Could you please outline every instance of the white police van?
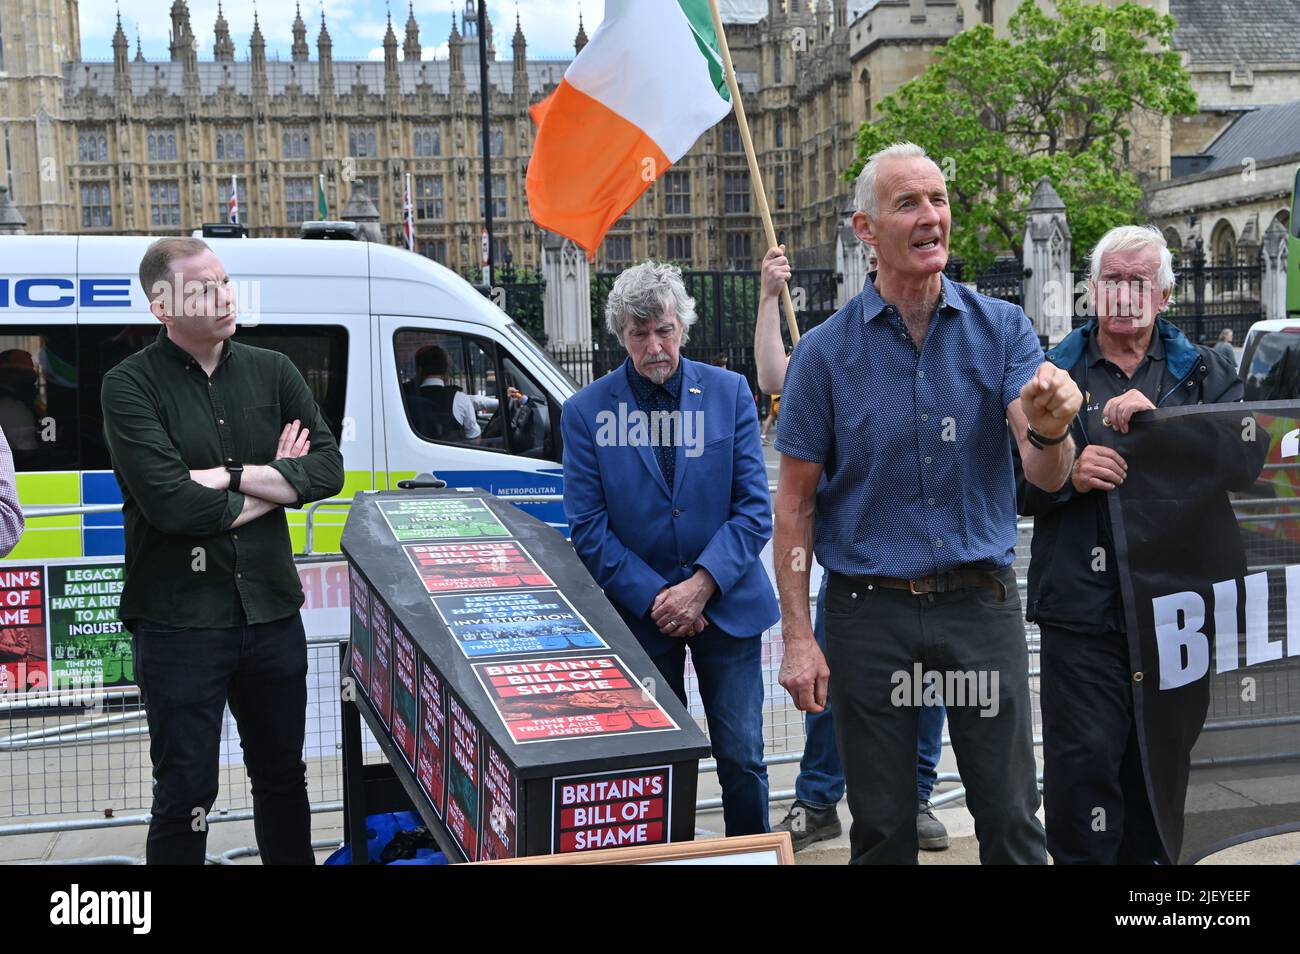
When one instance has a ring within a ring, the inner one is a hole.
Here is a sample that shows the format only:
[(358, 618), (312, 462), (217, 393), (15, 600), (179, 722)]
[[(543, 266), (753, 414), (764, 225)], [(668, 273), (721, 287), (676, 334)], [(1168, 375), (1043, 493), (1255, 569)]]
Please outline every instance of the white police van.
[[(562, 495), (560, 410), (578, 386), (509, 317), (456, 273), (403, 249), (361, 241), (207, 238), (235, 283), (240, 324), (235, 340), (286, 353), (302, 373), (342, 449), (347, 476), (340, 500), (360, 490), (389, 489), (421, 472), (431, 472), (452, 486), (478, 486), (504, 498)], [(14, 454), (24, 510), (122, 503), (102, 434), (100, 387), (105, 371), (155, 339), (161, 326), (148, 310), (136, 271), (151, 238), (76, 236), (0, 236), (0, 421)], [(66, 565), (119, 564), (124, 550), (122, 513), (114, 511), (30, 518), (24, 538), (0, 569), (37, 571), (47, 616), (59, 611), (44, 599), (68, 591)], [(289, 510), (290, 527), (311, 609), (341, 610), (323, 628), (346, 632), (346, 575), (336, 561), (317, 571), (309, 554), (337, 554), (346, 504)], [(411, 414), (420, 380), (415, 355), (430, 344), (440, 346), (449, 357), (448, 383), (473, 396), (481, 434), (473, 440), (430, 437)], [(561, 503), (521, 503), (522, 508), (557, 527), (565, 525)], [(51, 620), (44, 625), (49, 651), (67, 634)], [(9, 573), (0, 578), (0, 592), (38, 577)], [(508, 398), (511, 387), (527, 396), (523, 401)]]

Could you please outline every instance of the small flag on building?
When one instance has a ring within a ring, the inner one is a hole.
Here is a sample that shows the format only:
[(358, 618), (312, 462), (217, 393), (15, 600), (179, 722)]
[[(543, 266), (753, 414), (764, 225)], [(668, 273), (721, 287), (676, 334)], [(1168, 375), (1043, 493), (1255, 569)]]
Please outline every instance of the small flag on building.
[(230, 224), (239, 224), (239, 208), (237, 190), (237, 180), (236, 176), (232, 175), (231, 180), (229, 207), (229, 220)]
[(319, 174), (318, 199), (318, 219), (323, 221), (328, 219), (328, 209), (325, 192), (325, 175)]
[(404, 223), (403, 227), (406, 249), (414, 251), (414, 212), (412, 203), (411, 182), (411, 176), (408, 172), (405, 176), (405, 195), (403, 209), (403, 219)]

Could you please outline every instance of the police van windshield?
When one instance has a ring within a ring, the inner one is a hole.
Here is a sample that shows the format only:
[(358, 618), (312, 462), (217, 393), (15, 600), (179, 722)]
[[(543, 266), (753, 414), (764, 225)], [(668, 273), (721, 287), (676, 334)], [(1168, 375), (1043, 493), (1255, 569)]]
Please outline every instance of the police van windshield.
[(569, 384), (573, 392), (577, 392), (582, 387), (565, 369), (561, 368), (549, 354), (521, 327), (516, 323), (512, 321), (507, 326), (510, 332), (541, 362), (546, 366), (553, 369), (555, 373)]
[(1241, 367), (1245, 388), (1244, 400), (1248, 401), (1290, 399), (1300, 396), (1300, 327), (1291, 329), (1255, 333), (1246, 343)]

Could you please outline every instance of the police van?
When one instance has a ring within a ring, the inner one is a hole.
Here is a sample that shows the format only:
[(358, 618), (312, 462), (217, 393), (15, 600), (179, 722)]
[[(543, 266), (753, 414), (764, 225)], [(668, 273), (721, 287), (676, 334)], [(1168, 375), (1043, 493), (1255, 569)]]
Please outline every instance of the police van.
[[(285, 353), (303, 374), (343, 452), (347, 480), (337, 502), (287, 511), (307, 598), (304, 616), (311, 632), (346, 633), (346, 575), (337, 555), (347, 504), (357, 491), (390, 489), (421, 472), (431, 472), (451, 486), (477, 486), (504, 498), (534, 498), (520, 507), (558, 528), (563, 528), (560, 410), (578, 387), (513, 320), (461, 277), (429, 259), (395, 247), (360, 241), (207, 238), (235, 285), (239, 325), (235, 340)], [(26, 624), (29, 647), (43, 629), (49, 663), (70, 662), (93, 650), (94, 637), (109, 636), (117, 602), (104, 595), (119, 590), (124, 543), (121, 498), (103, 437), (100, 392), (103, 376), (113, 365), (155, 340), (162, 325), (149, 313), (136, 271), (151, 238), (74, 236), (0, 236), (0, 422), (14, 455), (20, 500), (29, 516), (23, 540), (0, 567), (0, 667), (21, 654), (5, 647)], [(432, 345), (445, 354), (444, 386), (454, 385), (472, 399), (477, 430), (431, 427), (419, 395), (426, 378), (416, 359)], [(65, 510), (60, 516), (34, 516), (42, 507)], [(117, 505), (97, 514), (76, 511), (97, 505)]]

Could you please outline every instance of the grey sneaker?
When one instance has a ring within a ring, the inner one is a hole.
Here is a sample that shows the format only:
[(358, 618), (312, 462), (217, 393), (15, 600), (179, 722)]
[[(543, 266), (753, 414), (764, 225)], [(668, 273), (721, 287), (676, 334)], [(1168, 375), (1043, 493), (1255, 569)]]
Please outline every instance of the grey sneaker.
[(934, 851), (946, 850), (949, 846), (949, 838), (946, 828), (934, 815), (932, 805), (928, 800), (918, 804), (917, 823), (917, 830), (919, 847), (923, 850)]
[(785, 817), (774, 827), (774, 831), (786, 831), (791, 834), (793, 850), (797, 852), (816, 842), (839, 837), (843, 830), (835, 807), (824, 809), (815, 808), (796, 799)]

